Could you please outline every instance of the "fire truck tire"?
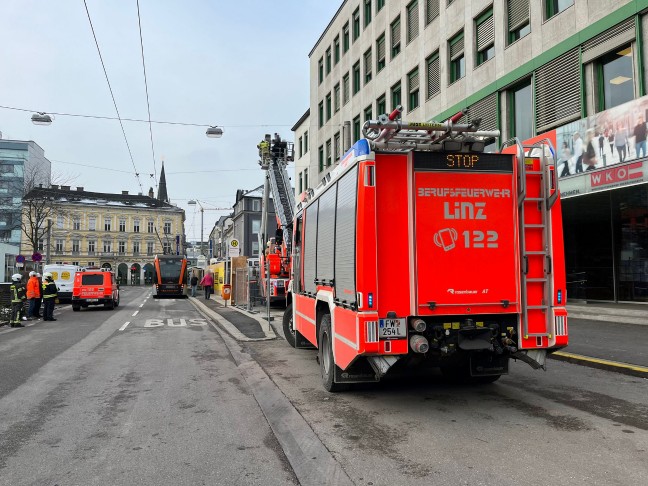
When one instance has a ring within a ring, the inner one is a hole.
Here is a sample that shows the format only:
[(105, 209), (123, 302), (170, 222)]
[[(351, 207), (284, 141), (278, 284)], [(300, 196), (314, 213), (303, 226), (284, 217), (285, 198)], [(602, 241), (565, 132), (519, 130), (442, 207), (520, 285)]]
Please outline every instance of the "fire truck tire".
[(330, 314), (325, 314), (322, 318), (319, 335), (318, 344), (318, 354), (323, 386), (328, 391), (334, 393), (344, 391), (349, 389), (349, 384), (334, 382), (335, 370), (335, 363), (333, 353), (332, 330)]
[(283, 314), (283, 329), (285, 338), (289, 345), (294, 348), (296, 347), (296, 331), (293, 327), (293, 319), (292, 304), (289, 304)]
[(73, 304), (72, 306), (72, 310), (75, 312), (81, 311), (80, 310), (81, 306), (77, 304)]

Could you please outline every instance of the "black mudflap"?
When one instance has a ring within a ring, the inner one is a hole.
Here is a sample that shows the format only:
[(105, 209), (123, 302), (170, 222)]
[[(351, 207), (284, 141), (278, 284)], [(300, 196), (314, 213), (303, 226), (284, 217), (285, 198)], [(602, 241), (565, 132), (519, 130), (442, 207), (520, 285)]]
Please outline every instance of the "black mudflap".
[(339, 368), (340, 367), (335, 366), (335, 372), (334, 381), (337, 383), (354, 383), (377, 382), (380, 380), (379, 379), (371, 366), (364, 357), (359, 357), (344, 371)]
[(490, 353), (473, 353), (470, 357), (470, 375), (474, 377), (501, 375), (508, 374), (509, 368), (509, 357), (501, 355), (497, 355)]
[(295, 348), (300, 349), (318, 349), (308, 341), (299, 331), (295, 331), (296, 336), (296, 343)]

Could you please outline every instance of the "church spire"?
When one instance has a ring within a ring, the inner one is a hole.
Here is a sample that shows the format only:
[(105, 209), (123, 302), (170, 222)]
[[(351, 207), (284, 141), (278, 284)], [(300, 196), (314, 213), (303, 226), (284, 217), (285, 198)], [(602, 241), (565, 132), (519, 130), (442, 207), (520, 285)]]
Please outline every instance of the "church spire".
[(166, 181), (164, 166), (164, 162), (162, 162), (162, 166), (160, 176), (158, 190), (158, 194), (157, 199), (164, 202), (169, 203), (169, 200), (167, 192)]

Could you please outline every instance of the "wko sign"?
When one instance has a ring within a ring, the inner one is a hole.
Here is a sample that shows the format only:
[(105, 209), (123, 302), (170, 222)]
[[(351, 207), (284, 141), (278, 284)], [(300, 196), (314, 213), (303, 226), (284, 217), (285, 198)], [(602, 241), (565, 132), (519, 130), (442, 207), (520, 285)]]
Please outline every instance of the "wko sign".
[(635, 162), (633, 163), (598, 171), (590, 175), (590, 183), (592, 188), (599, 188), (603, 186), (624, 184), (625, 183), (640, 182), (643, 177), (643, 162)]

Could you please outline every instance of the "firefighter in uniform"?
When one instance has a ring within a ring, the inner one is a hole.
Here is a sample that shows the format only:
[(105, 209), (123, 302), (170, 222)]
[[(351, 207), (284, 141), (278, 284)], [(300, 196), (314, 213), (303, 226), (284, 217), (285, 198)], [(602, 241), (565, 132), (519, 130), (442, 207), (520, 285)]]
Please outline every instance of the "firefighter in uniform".
[(43, 315), (43, 321), (57, 321), (53, 316), (54, 307), (57, 296), (57, 288), (52, 275), (49, 271), (43, 274), (44, 281), (42, 285), (43, 290), (42, 294), (44, 306)]
[(12, 284), (10, 287), (10, 291), (12, 300), (11, 311), (11, 327), (24, 327), (21, 322), (23, 315), (23, 307), (26, 296), (25, 288), (21, 282), (22, 276), (17, 273), (12, 276)]
[(264, 138), (257, 146), (259, 150), (259, 155), (261, 158), (263, 160), (268, 158), (269, 151), (270, 147), (270, 143), (266, 140)]

